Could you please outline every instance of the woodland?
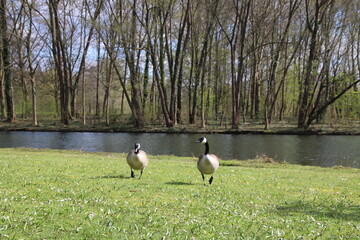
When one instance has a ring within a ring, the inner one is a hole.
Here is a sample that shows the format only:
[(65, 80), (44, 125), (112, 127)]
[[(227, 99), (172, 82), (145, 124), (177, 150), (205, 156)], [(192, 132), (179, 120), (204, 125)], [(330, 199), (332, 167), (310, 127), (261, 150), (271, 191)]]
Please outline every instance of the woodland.
[(156, 123), (171, 128), (180, 124), (198, 126), (203, 129), (210, 123), (221, 125), (228, 124), (231, 129), (238, 129), (242, 124), (260, 122), (264, 129), (270, 129), (276, 122), (288, 122), (303, 130), (309, 129), (314, 123), (342, 121), (348, 124), (357, 123), (360, 117), (360, 0), (116, 0), (0, 0), (0, 117), (5, 121), (11, 123), (21, 119), (30, 119), (35, 127), (44, 119), (56, 119), (63, 125), (71, 125), (77, 120), (85, 124), (92, 122), (102, 122), (106, 124), (126, 124), (139, 128)]

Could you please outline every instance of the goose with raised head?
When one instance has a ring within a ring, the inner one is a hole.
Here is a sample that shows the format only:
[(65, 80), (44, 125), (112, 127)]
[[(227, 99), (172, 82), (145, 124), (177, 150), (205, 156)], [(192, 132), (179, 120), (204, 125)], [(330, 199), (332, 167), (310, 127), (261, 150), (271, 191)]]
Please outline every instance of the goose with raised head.
[(132, 149), (129, 153), (127, 157), (127, 162), (131, 169), (131, 178), (135, 178), (135, 175), (133, 170), (140, 170), (140, 175), (139, 179), (140, 179), (143, 173), (143, 171), (146, 167), (148, 164), (148, 158), (146, 152), (142, 150), (140, 150), (140, 143), (135, 143), (134, 149)]
[(218, 169), (219, 165), (219, 159), (216, 155), (212, 154), (209, 153), (209, 144), (206, 138), (205, 137), (201, 137), (194, 143), (201, 143), (205, 145), (205, 151), (204, 155), (200, 155), (198, 160), (197, 163), (197, 167), (201, 174), (205, 185), (205, 174), (211, 174), (211, 176), (209, 180), (209, 184), (211, 184), (214, 178), (214, 172)]

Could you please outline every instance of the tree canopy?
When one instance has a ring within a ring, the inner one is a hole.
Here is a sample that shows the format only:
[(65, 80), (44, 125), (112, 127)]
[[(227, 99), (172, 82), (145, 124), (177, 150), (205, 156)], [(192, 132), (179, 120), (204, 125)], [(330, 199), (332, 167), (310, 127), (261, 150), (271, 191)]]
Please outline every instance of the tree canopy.
[(358, 89), (360, 80), (360, 2), (349, 0), (342, 1), (328, 0), (173, 0), (35, 0), (10, 1), (1, 0), (0, 11), (1, 25), (0, 50), (0, 116), (10, 122), (15, 119), (15, 113), (22, 117), (32, 117), (34, 126), (38, 124), (38, 116), (53, 115), (66, 125), (76, 118), (81, 118), (85, 124), (87, 118), (108, 123), (124, 117), (136, 127), (159, 121), (170, 128), (178, 124), (197, 124), (204, 128), (209, 121), (222, 125), (228, 123), (236, 130), (242, 123), (251, 121), (262, 122), (267, 130), (274, 121), (285, 121), (296, 122), (299, 129), (307, 129), (316, 121), (328, 121), (332, 119), (360, 119), (360, 94)]

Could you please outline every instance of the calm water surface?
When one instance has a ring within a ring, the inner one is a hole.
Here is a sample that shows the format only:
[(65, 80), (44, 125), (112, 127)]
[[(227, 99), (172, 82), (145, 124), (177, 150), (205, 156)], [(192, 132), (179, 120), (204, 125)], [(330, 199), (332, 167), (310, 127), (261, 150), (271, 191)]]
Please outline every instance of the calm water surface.
[[(286, 135), (251, 135), (216, 134), (212, 135), (204, 135), (209, 140), (210, 146), (210, 152), (216, 154), (223, 160), (234, 159), (244, 160), (254, 158), (255, 156), (265, 154), (277, 160), (295, 164), (323, 166), (326, 167), (338, 165), (360, 168), (360, 136), (308, 136)], [(13, 147), (25, 147), (40, 148), (63, 149), (74, 149), (91, 152), (128, 152), (133, 146), (135, 142), (140, 142), (143, 149), (150, 154), (155, 155), (198, 156), (204, 152), (204, 146), (193, 143), (202, 135), (196, 134), (167, 134), (143, 133), (139, 134), (133, 133), (100, 133), (78, 132), (73, 133), (51, 132), (0, 132), (0, 148)]]

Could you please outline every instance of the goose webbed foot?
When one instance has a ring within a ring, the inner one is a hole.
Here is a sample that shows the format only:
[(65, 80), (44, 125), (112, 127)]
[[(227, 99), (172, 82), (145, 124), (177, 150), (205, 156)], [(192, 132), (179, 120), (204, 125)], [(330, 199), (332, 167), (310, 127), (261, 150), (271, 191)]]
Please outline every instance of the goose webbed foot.
[(131, 171), (131, 178), (135, 178), (135, 175), (132, 169)]

